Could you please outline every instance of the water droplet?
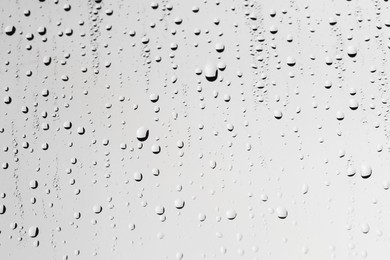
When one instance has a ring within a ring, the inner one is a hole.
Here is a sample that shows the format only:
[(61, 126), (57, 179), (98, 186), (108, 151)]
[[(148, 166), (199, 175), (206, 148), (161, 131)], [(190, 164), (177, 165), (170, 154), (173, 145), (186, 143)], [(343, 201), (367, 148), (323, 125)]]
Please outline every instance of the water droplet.
[(287, 217), (288, 213), (286, 208), (282, 207), (278, 207), (276, 210), (277, 216), (281, 219), (285, 219)]
[(207, 63), (204, 69), (204, 73), (207, 80), (210, 81), (215, 81), (217, 78), (218, 73), (217, 66), (215, 64), (211, 63)]
[(38, 236), (39, 232), (39, 230), (37, 226), (31, 226), (28, 231), (28, 235), (32, 238), (34, 238)]
[(231, 209), (230, 209), (226, 211), (226, 216), (228, 220), (234, 220), (237, 216), (237, 212), (235, 210)]
[(362, 164), (361, 166), (360, 173), (362, 178), (366, 178), (365, 179), (370, 177), (372, 173), (372, 169), (370, 165), (366, 164)]
[(149, 131), (146, 127), (142, 126), (137, 129), (136, 136), (139, 141), (143, 141), (147, 140), (147, 139), (149, 135)]

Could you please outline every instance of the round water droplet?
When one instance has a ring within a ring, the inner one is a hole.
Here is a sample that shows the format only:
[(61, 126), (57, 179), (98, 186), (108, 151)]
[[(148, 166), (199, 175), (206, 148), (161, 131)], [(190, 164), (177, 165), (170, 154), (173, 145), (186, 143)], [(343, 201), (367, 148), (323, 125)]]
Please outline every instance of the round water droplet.
[(68, 121), (66, 121), (63, 123), (63, 127), (68, 130), (69, 129), (72, 127), (72, 123)]
[(51, 61), (51, 57), (50, 56), (46, 56), (43, 58), (43, 62), (46, 66), (50, 65)]
[(325, 81), (324, 86), (326, 89), (330, 89), (332, 86), (332, 82), (330, 81)]
[(161, 149), (161, 147), (159, 145), (155, 144), (153, 145), (152, 145), (151, 149), (154, 154), (156, 154), (160, 153)]
[(259, 81), (257, 82), (255, 87), (259, 89), (263, 89), (265, 86), (265, 85), (264, 81)]
[(35, 180), (31, 180), (29, 184), (31, 189), (36, 189), (38, 186), (38, 182)]
[(98, 205), (94, 205), (93, 208), (93, 212), (96, 214), (98, 214), (102, 212), (102, 206)]
[(357, 48), (354, 46), (349, 46), (347, 49), (347, 53), (349, 57), (355, 57), (357, 54)]
[(129, 229), (132, 230), (134, 230), (136, 227), (134, 223), (130, 223), (129, 225)]
[(274, 117), (277, 119), (281, 119), (283, 116), (282, 112), (279, 110), (275, 110), (274, 113)]
[(28, 235), (32, 238), (34, 238), (38, 236), (39, 232), (39, 230), (37, 226), (32, 226), (29, 228)]
[(357, 101), (354, 99), (350, 99), (349, 104), (350, 109), (355, 110), (359, 107), (359, 105), (358, 101)]
[(221, 53), (222, 52), (225, 50), (225, 45), (221, 43), (217, 43), (215, 47), (216, 51)]
[(329, 24), (332, 25), (333, 25), (337, 24), (337, 20), (333, 17), (329, 18)]
[(6, 206), (2, 204), (0, 206), (0, 213), (1, 215), (5, 213), (6, 211)]
[(370, 177), (372, 173), (372, 169), (370, 165), (364, 164), (361, 165), (360, 173), (362, 178), (366, 178), (365, 179)]
[(277, 216), (281, 219), (285, 219), (287, 217), (288, 213), (286, 208), (282, 207), (278, 207), (276, 210)]
[(337, 121), (338, 119), (340, 121), (344, 119), (344, 113), (340, 111), (339, 110), (336, 114)]
[(287, 64), (287, 65), (291, 66), (295, 66), (296, 62), (295, 58), (294, 58), (290, 56), (286, 58), (288, 59), (286, 60)]
[(156, 9), (160, 6), (159, 5), (158, 3), (153, 1), (152, 3), (151, 1), (151, 7), (152, 9)]
[(12, 36), (15, 32), (16, 30), (14, 26), (9, 25), (5, 27), (4, 32), (7, 34), (5, 35)]
[(176, 199), (174, 203), (176, 208), (178, 209), (182, 209), (183, 208), (185, 204), (184, 200), (180, 199)]
[(213, 82), (211, 81), (215, 81), (217, 78), (218, 72), (217, 67), (216, 65), (212, 63), (207, 63), (204, 69), (204, 74), (207, 80)]
[(222, 71), (226, 69), (226, 63), (223, 62), (219, 62), (218, 65), (218, 69)]
[(390, 182), (388, 181), (384, 181), (382, 185), (385, 190), (388, 190), (390, 187)]
[(83, 135), (85, 132), (85, 128), (83, 127), (79, 127), (77, 128), (77, 132), (79, 135)]
[(216, 168), (216, 161), (212, 160), (209, 162), (211, 168), (214, 169)]
[(165, 208), (164, 207), (159, 205), (160, 206), (156, 206), (155, 209), (156, 214), (160, 215), (164, 214), (165, 210)]
[(135, 172), (133, 178), (134, 176), (134, 180), (138, 182), (142, 180), (143, 176), (142, 173), (138, 172)]
[(231, 209), (230, 209), (226, 211), (226, 215), (227, 219), (232, 220), (234, 220), (236, 218), (237, 214), (237, 212), (235, 210)]
[(3, 98), (5, 104), (10, 104), (12, 102), (12, 98), (9, 96), (5, 96), (4, 99)]
[(137, 129), (136, 136), (139, 141), (144, 141), (148, 138), (149, 132), (149, 131), (146, 127), (142, 126), (141, 127)]
[(365, 223), (361, 225), (361, 231), (365, 234), (367, 234), (369, 232), (370, 228), (370, 226), (366, 223)]
[(349, 166), (347, 170), (347, 176), (351, 177), (355, 175), (356, 173), (356, 169), (354, 168), (355, 167)]
[(273, 26), (270, 26), (269, 30), (271, 34), (276, 34), (278, 32), (278, 28), (276, 26), (272, 25)]
[(198, 216), (199, 221), (203, 222), (204, 221), (206, 220), (206, 215), (203, 213), (199, 213)]
[(159, 176), (160, 172), (160, 170), (156, 168), (153, 168), (152, 170), (152, 174), (155, 176)]
[(150, 96), (150, 101), (154, 103), (158, 101), (159, 99), (159, 95), (158, 95), (154, 93), (153, 92)]

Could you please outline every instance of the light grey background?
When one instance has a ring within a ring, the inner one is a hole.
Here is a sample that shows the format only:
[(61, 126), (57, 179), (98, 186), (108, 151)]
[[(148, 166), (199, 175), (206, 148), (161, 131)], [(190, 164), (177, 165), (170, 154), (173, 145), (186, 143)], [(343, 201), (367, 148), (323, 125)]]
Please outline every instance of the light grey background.
[[(0, 4), (0, 83), (1, 87), (0, 120), (1, 168), (0, 179), (0, 259), (321, 259), (387, 259), (389, 254), (390, 180), (389, 172), (388, 87), (390, 21), (389, 1), (240, 1), (124, 1), (2, 0)], [(225, 70), (218, 70), (216, 81), (209, 81), (206, 76), (225, 66)], [(136, 136), (147, 130), (147, 140), (139, 141)], [(372, 174), (369, 178), (361, 178), (367, 172)]]

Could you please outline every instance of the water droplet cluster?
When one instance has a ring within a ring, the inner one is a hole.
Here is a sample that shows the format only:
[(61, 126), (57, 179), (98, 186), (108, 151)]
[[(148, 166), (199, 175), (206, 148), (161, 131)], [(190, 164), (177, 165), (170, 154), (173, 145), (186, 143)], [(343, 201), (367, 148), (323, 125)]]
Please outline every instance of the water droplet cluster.
[(335, 1), (271, 0), (139, 1), (90, 0), (86, 1), (51, 0), (2, 0), (0, 4), (0, 78), (0, 147), (0, 259), (178, 259), (385, 259), (389, 255), (390, 117), (389, 97), (390, 2), (345, 0)]

